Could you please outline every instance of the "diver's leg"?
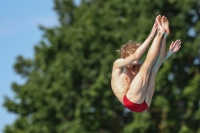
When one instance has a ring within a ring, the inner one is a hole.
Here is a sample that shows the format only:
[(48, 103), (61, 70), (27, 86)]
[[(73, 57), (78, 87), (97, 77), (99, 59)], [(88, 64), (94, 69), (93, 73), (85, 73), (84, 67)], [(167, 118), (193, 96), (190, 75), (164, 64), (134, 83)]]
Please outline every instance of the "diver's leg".
[(169, 23), (166, 17), (164, 15), (161, 20), (161, 22), (162, 26), (166, 29), (167, 33), (164, 36), (162, 40), (162, 42), (159, 54), (157, 59), (152, 67), (150, 74), (148, 83), (147, 88), (147, 90), (145, 100), (148, 106), (150, 105), (152, 97), (154, 93), (155, 85), (156, 76), (158, 71), (164, 60), (165, 56), (166, 40), (167, 35), (170, 33), (169, 28)]
[(156, 60), (160, 50), (160, 45), (162, 41), (163, 35), (164, 37), (165, 29), (162, 27), (161, 22), (161, 16), (159, 15), (156, 19), (156, 20), (158, 23), (159, 31), (154, 40), (147, 54), (146, 61), (145, 59), (144, 63), (140, 69), (139, 73), (137, 74), (131, 83), (130, 87), (126, 95), (129, 100), (135, 103), (142, 103), (145, 99), (146, 93), (146, 89), (149, 77), (151, 70), (151, 69), (153, 65)]

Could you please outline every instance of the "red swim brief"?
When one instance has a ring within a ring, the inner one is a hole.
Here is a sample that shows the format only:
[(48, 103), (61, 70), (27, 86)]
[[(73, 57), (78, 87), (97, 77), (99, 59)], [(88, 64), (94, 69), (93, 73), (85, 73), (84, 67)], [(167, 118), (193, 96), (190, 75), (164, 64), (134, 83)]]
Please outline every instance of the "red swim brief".
[(148, 107), (147, 103), (144, 101), (143, 103), (139, 104), (134, 103), (129, 100), (128, 99), (126, 95), (124, 95), (123, 100), (124, 106), (130, 110), (134, 112), (141, 112), (145, 111)]

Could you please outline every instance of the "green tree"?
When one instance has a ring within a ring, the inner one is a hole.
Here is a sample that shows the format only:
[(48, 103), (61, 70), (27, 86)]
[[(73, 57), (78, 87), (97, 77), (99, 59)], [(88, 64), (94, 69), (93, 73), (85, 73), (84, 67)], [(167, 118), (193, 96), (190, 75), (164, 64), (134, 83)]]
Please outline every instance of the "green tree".
[[(55, 4), (55, 10), (59, 16), (60, 26), (50, 28), (40, 27), (44, 34), (42, 39), (35, 47), (35, 55), (33, 59), (29, 59), (19, 56), (14, 67), (16, 72), (27, 81), (23, 84), (13, 83), (12, 88), (15, 93), (15, 98), (10, 98), (6, 97), (4, 105), (10, 112), (16, 113), (19, 116), (13, 124), (5, 127), (4, 133), (75, 133), (79, 132), (84, 133), (147, 133), (167, 133), (171, 132), (180, 133), (193, 133), (200, 132), (200, 107), (199, 103), (200, 91), (200, 56), (199, 52), (200, 48), (200, 27), (199, 14), (200, 6), (199, 1), (193, 0), (184, 0), (180, 1), (170, 0), (156, 1), (144, 0), (111, 0), (107, 1), (97, 0), (82, 0), (81, 4), (76, 6), (72, 0), (54, 0)], [(171, 33), (167, 40), (169, 47), (170, 41), (181, 38), (182, 42), (182, 47), (180, 51), (163, 64), (158, 74), (156, 82), (156, 89), (151, 106), (145, 113), (133, 113), (126, 110), (115, 97), (111, 89), (110, 82), (113, 61), (120, 56), (115, 51), (123, 44), (129, 40), (143, 41), (149, 34), (155, 18), (159, 14), (169, 17)]]

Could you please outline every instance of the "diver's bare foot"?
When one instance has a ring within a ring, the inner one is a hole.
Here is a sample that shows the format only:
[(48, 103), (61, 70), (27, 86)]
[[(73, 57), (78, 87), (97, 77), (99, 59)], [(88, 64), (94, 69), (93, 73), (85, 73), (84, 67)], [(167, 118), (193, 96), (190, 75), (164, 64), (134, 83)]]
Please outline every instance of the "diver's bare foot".
[(162, 27), (164, 27), (166, 31), (166, 34), (169, 35), (170, 33), (169, 27), (169, 23), (168, 19), (164, 16), (163, 15), (161, 19), (161, 23)]
[(162, 18), (161, 15), (159, 15), (156, 17), (156, 21), (158, 25), (159, 31), (159, 32), (164, 33), (166, 33), (166, 31), (164, 27), (162, 26), (161, 19)]

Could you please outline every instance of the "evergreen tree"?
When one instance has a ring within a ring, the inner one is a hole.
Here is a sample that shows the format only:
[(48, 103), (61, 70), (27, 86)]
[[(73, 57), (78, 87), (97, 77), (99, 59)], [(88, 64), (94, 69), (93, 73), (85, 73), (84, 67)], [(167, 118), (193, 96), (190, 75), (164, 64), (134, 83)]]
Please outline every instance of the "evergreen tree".
[[(14, 66), (16, 72), (27, 81), (23, 84), (13, 83), (12, 88), (15, 93), (15, 98), (10, 98), (6, 97), (4, 105), (8, 111), (18, 114), (18, 118), (13, 124), (5, 127), (4, 133), (78, 133), (123, 133), (167, 133), (171, 132), (178, 133), (200, 133), (200, 75), (200, 36), (200, 23), (199, 19), (200, 15), (200, 5), (199, 1), (193, 0), (184, 0), (180, 1), (170, 0), (156, 1), (144, 0), (111, 0), (107, 1), (97, 0), (82, 0), (81, 5), (75, 6), (73, 0), (54, 0), (55, 6), (55, 10), (59, 17), (60, 26), (50, 28), (40, 27), (44, 34), (43, 38), (35, 47), (35, 54), (33, 59), (26, 59), (20, 56), (18, 57)], [(156, 81), (156, 90), (150, 107), (145, 113), (135, 113), (127, 111), (114, 95), (111, 89), (110, 81), (113, 61), (119, 57), (115, 51), (123, 44), (129, 40), (144, 41), (150, 32), (154, 22), (155, 17), (160, 14), (169, 18), (171, 34), (167, 37), (168, 47), (171, 41), (180, 38), (182, 42), (182, 47), (178, 52), (165, 62), (159, 71)]]

